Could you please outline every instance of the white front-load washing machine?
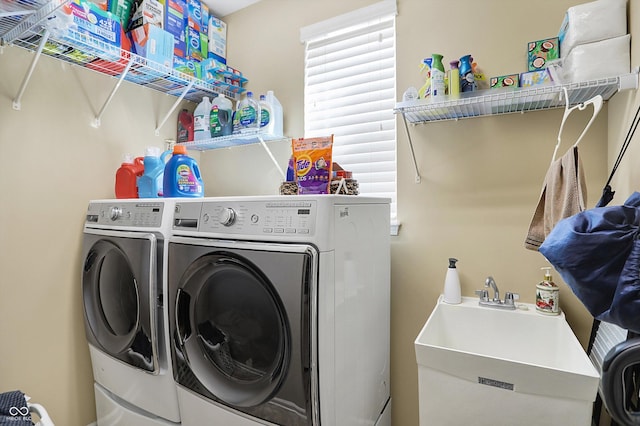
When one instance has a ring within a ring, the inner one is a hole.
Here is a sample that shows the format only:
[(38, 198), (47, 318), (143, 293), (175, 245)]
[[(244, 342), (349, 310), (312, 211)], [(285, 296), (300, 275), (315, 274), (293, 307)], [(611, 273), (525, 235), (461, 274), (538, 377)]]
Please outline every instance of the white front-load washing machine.
[(389, 374), (390, 328), (390, 253), (389, 200), (354, 196), (317, 196), (235, 197), (177, 201), (169, 246), (168, 297), (169, 322), (174, 372), (183, 426), (321, 425), (325, 426), (390, 425), (391, 408)]
[(82, 293), (86, 336), (88, 341), (93, 373), (98, 426), (174, 426), (181, 422), (175, 382), (172, 375), (166, 305), (167, 244), (173, 216), (174, 201), (170, 200), (120, 200), (96, 200), (89, 203), (83, 234), (82, 263)]

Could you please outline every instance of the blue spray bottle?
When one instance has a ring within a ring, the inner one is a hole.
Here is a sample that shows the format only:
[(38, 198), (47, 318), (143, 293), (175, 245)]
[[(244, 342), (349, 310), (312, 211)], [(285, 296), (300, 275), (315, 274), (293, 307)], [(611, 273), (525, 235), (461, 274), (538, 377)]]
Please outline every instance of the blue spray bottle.
[(472, 64), (471, 55), (466, 55), (460, 58), (460, 80), (461, 92), (471, 92), (476, 90), (475, 77), (473, 71)]

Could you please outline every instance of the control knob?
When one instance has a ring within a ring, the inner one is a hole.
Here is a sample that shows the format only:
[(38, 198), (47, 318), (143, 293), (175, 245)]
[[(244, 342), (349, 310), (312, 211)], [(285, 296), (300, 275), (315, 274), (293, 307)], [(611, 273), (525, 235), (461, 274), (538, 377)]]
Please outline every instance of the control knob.
[(123, 211), (121, 207), (113, 206), (115, 207), (111, 207), (110, 212), (110, 218), (112, 221), (116, 221), (118, 219), (122, 216)]
[(232, 209), (234, 208), (224, 208), (221, 213), (219, 219), (219, 223), (225, 226), (230, 226), (234, 224), (236, 219), (236, 212)]

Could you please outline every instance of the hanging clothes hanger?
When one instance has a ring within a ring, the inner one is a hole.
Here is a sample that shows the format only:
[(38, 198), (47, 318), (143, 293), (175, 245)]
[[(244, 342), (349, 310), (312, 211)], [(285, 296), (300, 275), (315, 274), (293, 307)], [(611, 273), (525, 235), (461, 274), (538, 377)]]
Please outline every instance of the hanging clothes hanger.
[(593, 115), (577, 140), (573, 146), (576, 147), (582, 139), (592, 124), (602, 108), (603, 103), (603, 99), (601, 95), (598, 95), (580, 104), (570, 107), (568, 92), (566, 87), (562, 87), (565, 99), (565, 109), (562, 120), (557, 139), (557, 143), (554, 150), (551, 163), (555, 162), (557, 152), (561, 143), (561, 137), (564, 126), (567, 119), (570, 114), (577, 109), (581, 111), (585, 110), (589, 105), (593, 105)]

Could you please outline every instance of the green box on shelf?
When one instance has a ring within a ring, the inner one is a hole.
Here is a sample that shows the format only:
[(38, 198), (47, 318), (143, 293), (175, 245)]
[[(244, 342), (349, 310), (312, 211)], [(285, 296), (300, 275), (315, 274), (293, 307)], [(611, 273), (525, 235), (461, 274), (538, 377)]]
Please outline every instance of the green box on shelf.
[(490, 82), (490, 88), (515, 87), (515, 88), (519, 87), (519, 74), (509, 74), (511, 75), (506, 75), (495, 77), (491, 77)]
[(560, 58), (560, 46), (558, 37), (554, 37), (528, 43), (528, 71), (538, 71), (547, 67), (547, 62), (553, 60)]

